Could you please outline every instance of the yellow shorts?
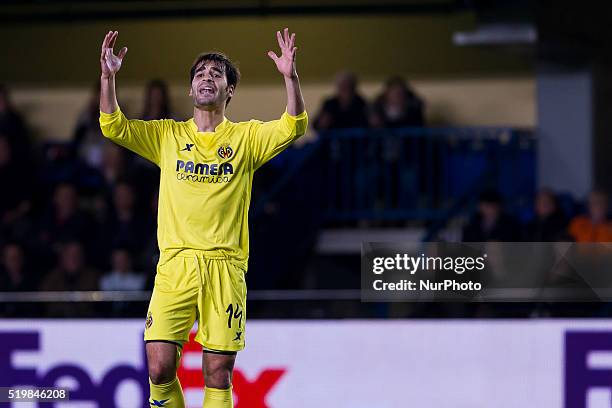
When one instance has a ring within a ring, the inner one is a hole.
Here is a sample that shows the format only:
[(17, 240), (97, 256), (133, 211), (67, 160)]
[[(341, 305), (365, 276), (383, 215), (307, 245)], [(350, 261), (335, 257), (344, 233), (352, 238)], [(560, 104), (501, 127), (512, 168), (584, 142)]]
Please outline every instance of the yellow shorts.
[(189, 340), (189, 334), (197, 318), (198, 328), (195, 340), (205, 348), (214, 351), (238, 351), (243, 349), (245, 344), (246, 296), (245, 269), (240, 262), (217, 256), (205, 256), (202, 251), (190, 250), (184, 250), (173, 252), (162, 252), (157, 268), (155, 283), (146, 318), (144, 340), (149, 341), (159, 340), (175, 342), (181, 344)]

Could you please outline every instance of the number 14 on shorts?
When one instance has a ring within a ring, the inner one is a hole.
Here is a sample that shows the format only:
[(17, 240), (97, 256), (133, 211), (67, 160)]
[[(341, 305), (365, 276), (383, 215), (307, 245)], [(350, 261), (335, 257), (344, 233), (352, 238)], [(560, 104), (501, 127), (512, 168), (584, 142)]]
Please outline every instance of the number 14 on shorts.
[(229, 304), (225, 312), (228, 314), (228, 328), (231, 329), (232, 327), (232, 319), (237, 320), (238, 326), (236, 327), (241, 328), (242, 322), (243, 312), (239, 304)]

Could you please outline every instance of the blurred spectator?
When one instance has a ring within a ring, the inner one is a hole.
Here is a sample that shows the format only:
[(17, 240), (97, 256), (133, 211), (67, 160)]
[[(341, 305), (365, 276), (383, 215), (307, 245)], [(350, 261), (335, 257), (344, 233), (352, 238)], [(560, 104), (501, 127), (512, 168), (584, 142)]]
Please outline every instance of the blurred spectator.
[(117, 182), (127, 177), (128, 169), (128, 158), (125, 153), (123, 148), (113, 143), (104, 144), (102, 155), (101, 172), (106, 186), (112, 190)]
[(0, 135), (5, 136), (10, 144), (14, 157), (16, 161), (28, 161), (31, 152), (31, 148), (26, 126), (21, 114), (16, 110), (11, 101), (8, 89), (4, 85), (0, 84)]
[(101, 82), (97, 81), (85, 108), (81, 113), (77, 121), (73, 135), (73, 141), (78, 157), (90, 166), (98, 169), (102, 166), (104, 146), (111, 143), (102, 135), (99, 123), (99, 105), (100, 83)]
[[(146, 282), (146, 278), (144, 274), (134, 272), (132, 265), (132, 256), (128, 250), (123, 248), (118, 248), (112, 251), (111, 262), (111, 271), (103, 276), (100, 280), (100, 289), (107, 291), (136, 291), (143, 290)], [(111, 303), (109, 310), (114, 316), (127, 316), (134, 315), (134, 309), (129, 302), (119, 301)]]
[(0, 292), (25, 291), (33, 290), (34, 286), (32, 281), (32, 277), (26, 267), (25, 256), (23, 247), (16, 243), (7, 243), (2, 250), (2, 260), (0, 276)]
[(141, 159), (139, 163), (131, 160), (133, 157), (122, 148), (114, 143), (109, 143), (104, 146), (102, 167), (100, 171), (104, 182), (104, 186), (98, 189), (96, 198), (94, 204), (96, 215), (99, 220), (106, 220), (113, 211), (115, 190), (119, 184), (129, 181), (131, 186), (134, 191), (133, 194), (138, 197), (140, 202), (148, 202), (148, 200), (158, 188), (159, 184), (159, 168), (151, 164), (150, 166), (143, 163), (147, 160)]
[[(313, 123), (313, 128), (319, 132), (331, 129), (362, 128), (368, 128), (368, 107), (366, 101), (357, 91), (358, 83), (356, 76), (350, 72), (340, 72), (336, 79), (336, 94), (325, 100)], [(331, 162), (331, 171), (335, 174), (341, 171), (345, 163), (351, 156), (352, 140), (336, 138), (332, 140), (328, 152)], [(264, 191), (263, 186), (269, 185), (277, 178), (277, 174), (271, 173), (271, 166), (265, 166), (263, 177), (256, 178), (254, 188), (255, 194)], [(340, 189), (336, 189), (333, 193), (332, 201), (340, 202)], [(360, 174), (355, 174), (355, 179), (363, 176)]]
[(370, 117), (370, 123), (373, 128), (391, 128), (415, 126), (424, 126), (424, 104), (422, 100), (401, 77), (392, 77), (386, 82), (385, 89), (382, 94), (377, 97), (373, 105)]
[(43, 152), (44, 160), (40, 174), (41, 178), (41, 183), (54, 186), (59, 183), (66, 182), (73, 183), (83, 190), (95, 191), (103, 185), (103, 181), (98, 169), (89, 166), (84, 162), (75, 157), (73, 145), (61, 142), (48, 142), (43, 145)]
[[(40, 290), (45, 291), (86, 291), (98, 289), (98, 277), (95, 271), (88, 267), (85, 262), (85, 256), (82, 245), (78, 242), (72, 241), (61, 245), (58, 249), (58, 263), (55, 269), (50, 272), (43, 280), (40, 286)], [(65, 316), (76, 317), (90, 315), (92, 311), (91, 306), (86, 303), (59, 303), (48, 305), (47, 310), (48, 314), (55, 316)]]
[[(175, 119), (174, 118), (171, 108), (168, 86), (163, 80), (157, 79), (151, 81), (146, 85), (142, 116), (140, 117), (144, 120)], [(159, 184), (159, 168), (154, 164), (141, 156), (130, 154), (129, 165), (130, 163), (130, 180), (139, 180), (135, 186), (138, 196), (148, 199)]]
[(112, 200), (112, 207), (104, 223), (104, 242), (109, 246), (107, 254), (111, 248), (119, 247), (126, 248), (136, 253), (140, 253), (147, 241), (148, 236), (152, 230), (152, 221), (147, 214), (144, 214), (136, 209), (136, 195), (133, 186), (126, 182), (120, 182), (114, 188)]
[(524, 233), (524, 240), (532, 242), (553, 242), (571, 239), (567, 233), (567, 220), (564, 214), (559, 207), (556, 195), (550, 189), (542, 189), (537, 194), (534, 207), (535, 213), (535, 219), (526, 225)]
[(47, 211), (41, 223), (41, 227), (39, 237), (43, 245), (50, 245), (55, 247), (59, 243), (64, 243), (70, 241), (78, 241), (84, 243), (89, 243), (92, 238), (95, 237), (95, 226), (91, 217), (85, 212), (79, 209), (79, 197), (76, 189), (74, 185), (67, 183), (61, 183), (54, 189), (52, 206)]
[(135, 291), (144, 289), (146, 279), (143, 273), (134, 273), (132, 263), (132, 256), (128, 250), (123, 248), (118, 248), (113, 251), (111, 257), (111, 264), (112, 270), (101, 278), (100, 283), (101, 290), (112, 291)]
[(41, 283), (41, 290), (52, 291), (97, 290), (98, 286), (96, 273), (86, 265), (83, 247), (78, 241), (71, 241), (63, 244), (58, 248), (58, 263), (56, 267)]
[[(419, 198), (419, 195), (428, 196), (428, 179), (438, 179), (437, 171), (440, 166), (439, 148), (437, 144), (441, 142), (435, 140), (429, 141), (422, 138), (397, 138), (395, 134), (386, 132), (379, 151), (372, 148), (376, 145), (369, 147), (372, 152), (378, 154), (391, 170), (389, 181), (393, 186), (403, 184), (409, 186), (408, 188), (391, 190), (391, 202), (399, 202), (401, 206), (414, 206), (414, 200)], [(393, 77), (387, 80), (383, 93), (379, 95), (373, 103), (369, 119), (371, 127), (376, 129), (397, 128), (416, 126), (424, 126), (424, 104), (402, 77)], [(418, 171), (425, 159), (431, 163), (431, 170), (425, 171)], [(407, 167), (398, 178), (397, 166), (402, 162), (402, 158)], [(434, 195), (433, 202), (437, 201), (438, 197)], [(383, 197), (379, 195), (378, 200), (382, 201)], [(414, 155), (406, 152), (415, 152)], [(436, 194), (432, 188), (432, 193)]]
[(100, 170), (103, 182), (103, 187), (98, 189), (95, 195), (93, 206), (93, 210), (96, 220), (100, 223), (105, 222), (108, 217), (109, 209), (112, 205), (112, 197), (116, 184), (127, 178), (128, 172), (128, 157), (124, 149), (112, 142), (104, 145), (103, 150), (102, 162)]
[(612, 224), (609, 219), (608, 214), (609, 207), (608, 202), (608, 194), (600, 190), (595, 190), (590, 193), (588, 200), (588, 214), (575, 217), (571, 222), (569, 228), (569, 233), (576, 242), (612, 242)]
[(161, 80), (157, 79), (149, 82), (146, 87), (145, 92), (144, 106), (142, 116), (142, 120), (172, 119), (172, 115), (168, 88), (167, 84)]
[(470, 242), (503, 241), (511, 242), (517, 240), (520, 232), (516, 221), (511, 217), (503, 213), (502, 199), (497, 191), (485, 191), (480, 195), (478, 205), (477, 213), (463, 230), (463, 242)]
[[(31, 291), (35, 290), (35, 286), (27, 258), (23, 246), (15, 242), (8, 242), (2, 250), (0, 265), (0, 292), (16, 292)], [(0, 302), (0, 315), (7, 317), (22, 317), (28, 315), (36, 314), (38, 309), (37, 304), (17, 302)]]
[(357, 93), (357, 79), (353, 73), (347, 72), (343, 72), (338, 75), (336, 82), (336, 95), (325, 100), (318, 114), (315, 119), (313, 126), (318, 131), (330, 129), (347, 128), (364, 128), (368, 126), (367, 113), (367, 104), (363, 98)]
[(24, 221), (25, 216), (31, 208), (31, 188), (33, 177), (30, 177), (30, 171), (29, 166), (16, 162), (12, 153), (12, 148), (7, 138), (0, 136), (0, 186), (2, 186), (2, 199), (0, 199), (0, 238), (10, 236), (17, 234), (16, 230), (20, 221)]

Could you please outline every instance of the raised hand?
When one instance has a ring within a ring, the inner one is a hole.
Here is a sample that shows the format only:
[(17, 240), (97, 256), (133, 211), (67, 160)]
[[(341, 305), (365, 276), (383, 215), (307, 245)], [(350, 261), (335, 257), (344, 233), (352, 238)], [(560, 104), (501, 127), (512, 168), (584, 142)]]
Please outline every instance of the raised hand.
[(113, 76), (120, 70), (123, 59), (128, 51), (127, 47), (124, 47), (120, 50), (118, 55), (114, 55), (113, 48), (118, 35), (118, 31), (109, 31), (106, 35), (102, 44), (100, 61), (101, 65), (101, 73), (103, 78), (108, 78)]
[(274, 61), (279, 72), (286, 78), (293, 78), (297, 77), (296, 66), (296, 55), (297, 47), (295, 47), (295, 33), (290, 35), (288, 28), (285, 28), (282, 33), (277, 30), (277, 38), (281, 51), (281, 56), (279, 57), (275, 52), (271, 51), (268, 52), (268, 56)]

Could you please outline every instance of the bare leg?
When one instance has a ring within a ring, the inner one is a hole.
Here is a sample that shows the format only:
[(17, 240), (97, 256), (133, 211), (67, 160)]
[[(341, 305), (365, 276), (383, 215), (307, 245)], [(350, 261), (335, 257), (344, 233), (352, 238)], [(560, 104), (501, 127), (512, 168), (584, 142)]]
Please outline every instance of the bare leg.
[(176, 375), (179, 358), (178, 348), (179, 346), (173, 343), (155, 341), (146, 343), (146, 350), (149, 372), (150, 397), (149, 404), (153, 407), (185, 408), (183, 392), (179, 380)]
[(203, 369), (205, 380), (205, 392), (203, 408), (233, 408), (232, 381), (232, 375), (236, 354), (221, 354), (204, 351), (203, 356)]
[(152, 341), (146, 343), (146, 351), (148, 364), (149, 376), (153, 384), (163, 384), (171, 382), (176, 377), (177, 363), (177, 345), (173, 343)]
[(236, 356), (236, 354), (230, 354), (230, 355), (207, 352), (203, 352), (203, 369), (206, 387), (221, 389), (226, 389), (230, 388), (232, 381), (232, 374)]

